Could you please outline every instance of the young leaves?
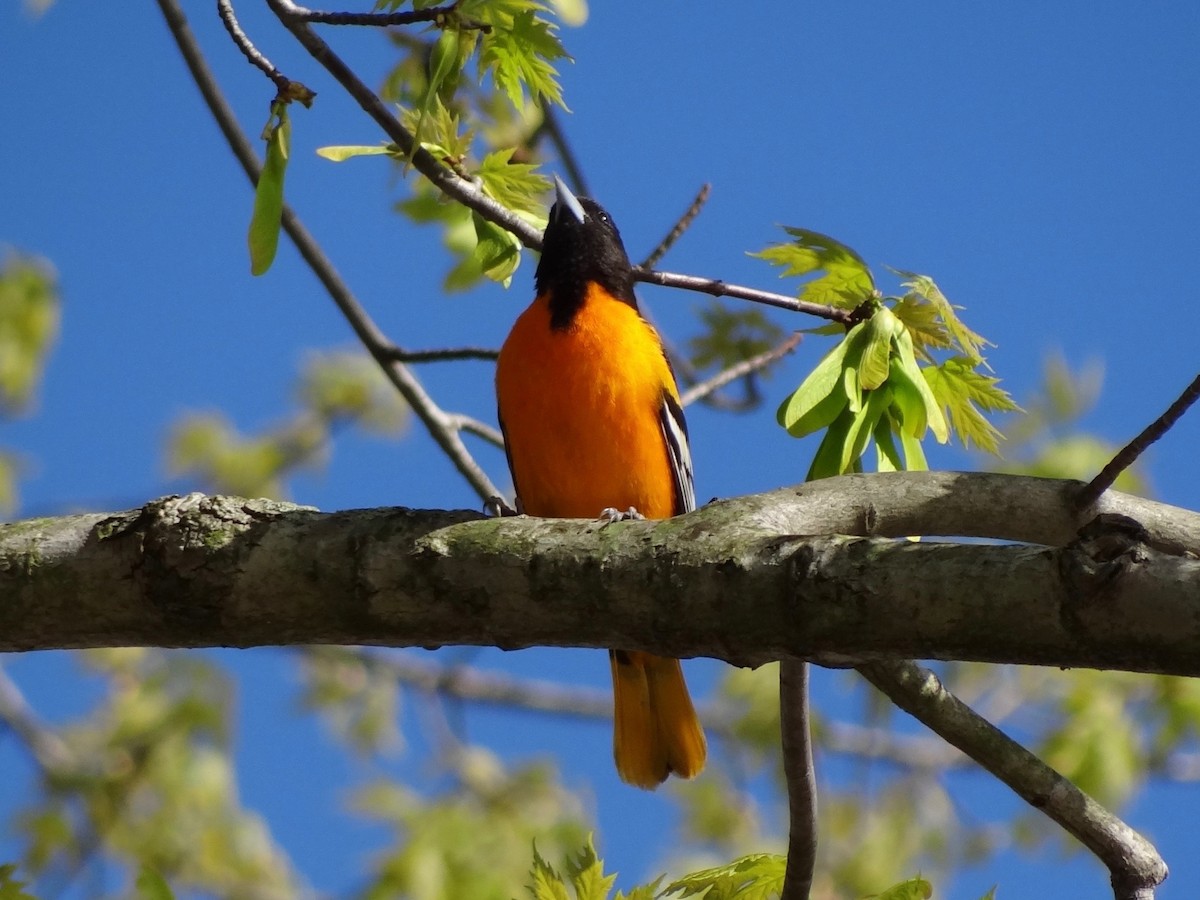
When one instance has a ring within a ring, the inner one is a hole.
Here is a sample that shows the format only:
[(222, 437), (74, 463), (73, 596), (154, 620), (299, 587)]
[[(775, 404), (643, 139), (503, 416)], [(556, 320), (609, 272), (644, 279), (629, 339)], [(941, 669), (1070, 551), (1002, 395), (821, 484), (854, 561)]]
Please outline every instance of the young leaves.
[(247, 233), (252, 275), (262, 275), (269, 269), (276, 255), (282, 214), (284, 180), (290, 149), (290, 127), (286, 100), (276, 100), (272, 105), (270, 117), (262, 135), (267, 144), (266, 156), (256, 187), (252, 219)]
[[(617, 874), (604, 875), (603, 862), (597, 858), (591, 834), (587, 836), (586, 844), (577, 857), (568, 858), (565, 868), (566, 878), (545, 860), (534, 845), (529, 890), (532, 900), (571, 900), (572, 894), (576, 900), (607, 900)], [(572, 890), (568, 891), (568, 883)]]
[(517, 110), (524, 110), (528, 101), (551, 103), (565, 108), (553, 61), (569, 57), (556, 34), (556, 26), (538, 15), (539, 5), (519, 0), (489, 0), (479, 3), (478, 9), (471, 5), (471, 11), (493, 27), (481, 37), (480, 69), (490, 71), (495, 82)]
[(822, 274), (805, 283), (798, 293), (799, 299), (846, 309), (852, 309), (875, 294), (874, 280), (867, 265), (857, 253), (847, 246), (826, 235), (806, 229), (784, 226), (784, 230), (794, 239), (788, 243), (771, 245), (761, 251), (748, 254), (784, 268), (779, 277), (800, 276), (821, 272)]
[[(927, 468), (920, 441), (929, 430), (940, 444), (948, 441), (952, 431), (967, 446), (974, 444), (995, 454), (1001, 435), (983, 413), (1019, 410), (995, 378), (976, 371), (986, 364), (981, 351), (989, 343), (959, 320), (957, 311), (929, 276), (899, 270), (906, 292), (900, 297), (881, 297), (863, 259), (853, 249), (821, 233), (785, 226), (793, 240), (750, 254), (782, 268), (781, 276), (812, 276), (799, 291), (800, 298), (858, 311), (866, 319), (854, 325), (778, 409), (778, 422), (796, 438), (827, 429), (809, 470), (809, 479), (859, 471), (861, 454), (873, 439), (879, 471)], [(942, 349), (958, 353), (938, 364), (932, 354)], [(811, 331), (818, 334), (836, 334), (840, 326), (832, 325)]]
[(786, 858), (780, 855), (763, 853), (745, 856), (727, 865), (698, 871), (669, 884), (664, 891), (665, 895), (675, 895), (682, 898), (697, 897), (706, 900), (773, 900), (780, 895), (786, 866)]

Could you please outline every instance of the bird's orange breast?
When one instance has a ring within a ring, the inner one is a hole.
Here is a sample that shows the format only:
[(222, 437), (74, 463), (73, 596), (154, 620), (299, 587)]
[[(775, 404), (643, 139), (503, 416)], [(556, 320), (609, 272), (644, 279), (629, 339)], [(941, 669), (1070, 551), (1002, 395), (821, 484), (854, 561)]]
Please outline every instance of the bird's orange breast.
[(623, 510), (632, 506), (648, 518), (666, 518), (675, 512), (675, 488), (660, 418), (665, 392), (678, 395), (657, 334), (632, 306), (614, 299), (593, 284), (586, 293), (583, 304), (567, 327), (551, 330), (548, 298), (539, 296), (518, 319), (501, 350), (496, 371), (497, 396), (516, 488), (525, 513), (551, 517), (595, 517), (607, 506)]

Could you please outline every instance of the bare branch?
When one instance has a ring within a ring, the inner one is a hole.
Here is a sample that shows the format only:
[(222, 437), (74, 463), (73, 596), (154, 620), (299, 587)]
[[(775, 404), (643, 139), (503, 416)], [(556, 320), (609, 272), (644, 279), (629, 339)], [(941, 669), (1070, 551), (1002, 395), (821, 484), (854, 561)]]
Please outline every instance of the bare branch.
[(953, 696), (933, 673), (909, 661), (878, 661), (858, 667), (863, 676), (898, 705), (966, 754), (1083, 843), (1110, 870), (1115, 900), (1150, 900), (1155, 887), (1167, 877), (1167, 867), (1153, 846), (1143, 837), (1024, 748)]
[(477, 347), (456, 347), (417, 351), (403, 350), (394, 346), (387, 350), (389, 357), (397, 362), (414, 364), (433, 362), (471, 360), (494, 361), (498, 358), (498, 351), (489, 348)]
[(233, 41), (249, 62), (266, 74), (276, 87), (278, 95), (282, 95), (287, 92), (290, 80), (279, 71), (253, 43), (241, 28), (233, 9), (231, 0), (217, 0), (218, 15)]
[(413, 166), (442, 192), (515, 235), (525, 246), (540, 250), (541, 234), (513, 212), (484, 194), (479, 186), (449, 169), (423, 148), (415, 146), (413, 137), (377, 94), (368, 87), (303, 19), (303, 9), (288, 0), (268, 0), (268, 5), (303, 47), (327, 70), (412, 162)]
[(634, 279), (647, 283), (702, 293), (717, 297), (728, 296), (751, 301), (795, 312), (800, 312), (847, 325), (853, 324), (852, 312), (827, 305), (817, 304), (786, 295), (728, 283), (721, 280), (682, 274), (634, 268)]
[(797, 332), (773, 348), (742, 361), (691, 387), (682, 394), (680, 404), (685, 407), (708, 396), (732, 382), (762, 369), (791, 352), (801, 343), (802, 335)]
[[(459, 3), (453, 3), (446, 6), (428, 8), (419, 10), (375, 13), (330, 12), (310, 9), (295, 4), (293, 14), (296, 18), (307, 22), (341, 26), (346, 25), (383, 27), (431, 22), (439, 22), (443, 19), (456, 13)], [(477, 28), (489, 31), (491, 27), (459, 19), (457, 24), (461, 27)]]
[(1085, 509), (1115, 482), (1120, 473), (1131, 466), (1146, 449), (1165, 434), (1200, 397), (1200, 374), (1193, 381), (1167, 410), (1118, 453), (1088, 485), (1081, 490), (1076, 502), (1080, 509)]
[(684, 233), (701, 211), (711, 192), (711, 184), (706, 183), (701, 187), (696, 196), (688, 208), (676, 222), (669, 232), (640, 264), (641, 269), (652, 269), (679, 239)]
[(802, 660), (786, 657), (780, 661), (780, 712), (783, 766), (788, 795), (789, 831), (786, 870), (780, 900), (808, 900), (811, 892), (817, 848), (817, 792), (812, 752), (809, 715), (808, 664)]
[[(282, 227), (349, 323), (357, 336), (457, 469), (483, 500), (500, 493), (464, 445), (457, 430), (449, 425), (448, 416), (430, 397), (412, 371), (395, 358), (401, 351), (390, 342), (374, 322), (290, 206), (285, 204), (282, 213)], [(158, 0), (159, 6), (192, 76), (219, 127), (251, 182), (256, 184), (261, 170), (259, 158), (242, 130), (201, 53), (177, 0)]]
[(25, 746), (39, 768), (46, 772), (64, 771), (75, 764), (74, 755), (64, 741), (49, 727), (43, 723), (29, 706), (16, 683), (0, 667), (0, 722), (15, 734)]
[(447, 426), (457, 431), (464, 431), (482, 438), (500, 449), (504, 447), (504, 438), (500, 431), (494, 427), (472, 417), (462, 414), (448, 414), (445, 421)]

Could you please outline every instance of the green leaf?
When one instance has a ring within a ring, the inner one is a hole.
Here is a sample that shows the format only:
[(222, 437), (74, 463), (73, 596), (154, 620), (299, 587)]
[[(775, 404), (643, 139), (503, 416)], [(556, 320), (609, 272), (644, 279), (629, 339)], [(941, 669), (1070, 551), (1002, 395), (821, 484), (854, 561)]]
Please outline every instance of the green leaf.
[(540, 855), (535, 844), (533, 848), (533, 862), (530, 874), (529, 892), (532, 900), (570, 900), (566, 885), (561, 875)]
[(363, 156), (388, 155), (396, 155), (398, 148), (392, 144), (380, 144), (378, 145), (334, 145), (317, 148), (316, 152), (318, 156), (334, 162), (341, 162), (354, 157)]
[(889, 372), (889, 361), (894, 335), (899, 322), (888, 308), (880, 306), (866, 324), (863, 352), (857, 366), (859, 387), (863, 390), (872, 390), (879, 387), (887, 380)]
[(551, 64), (556, 59), (569, 58), (555, 33), (557, 27), (538, 16), (533, 8), (511, 14), (512, 4), (486, 3), (477, 8), (482, 18), (490, 18), (491, 32), (482, 36), (480, 67), (490, 71), (496, 84), (507, 96), (515, 109), (522, 112), (526, 105), (526, 92), (532, 101), (542, 100), (565, 108), (557, 78), (557, 72)]
[(763, 853), (743, 857), (727, 865), (698, 871), (672, 882), (664, 890), (665, 895), (675, 894), (680, 897), (700, 896), (704, 900), (773, 900), (781, 893), (787, 858), (779, 855)]
[(603, 862), (598, 859), (594, 848), (592, 836), (589, 834), (586, 844), (577, 857), (568, 857), (566, 869), (575, 892), (576, 900), (607, 900), (617, 874), (604, 875)]
[(854, 417), (843, 442), (839, 474), (845, 474), (856, 470), (855, 465), (863, 454), (867, 443), (877, 424), (891, 402), (891, 391), (887, 387), (868, 392), (866, 401), (861, 410)]
[(843, 474), (842, 460), (846, 455), (846, 449), (851, 429), (858, 414), (847, 406), (828, 426), (807, 473), (806, 480), (810, 481)]
[(660, 886), (665, 877), (661, 875), (651, 883), (635, 886), (628, 895), (619, 890), (613, 900), (656, 900), (660, 895)]
[(799, 292), (800, 299), (841, 308), (853, 308), (874, 295), (874, 281), (867, 265), (857, 253), (847, 246), (826, 235), (806, 229), (785, 226), (784, 230), (795, 239), (790, 243), (767, 246), (764, 250), (748, 255), (766, 260), (774, 265), (782, 267), (781, 277), (800, 276), (823, 272), (821, 276), (806, 283)]
[(945, 328), (952, 346), (955, 346), (975, 364), (983, 363), (981, 350), (985, 346), (994, 346), (980, 335), (971, 330), (958, 318), (956, 310), (962, 308), (952, 305), (930, 277), (903, 270), (894, 270), (898, 275), (910, 279), (903, 286), (909, 289), (908, 298), (923, 300), (933, 307)]
[(859, 323), (846, 334), (845, 338), (829, 351), (795, 391), (780, 406), (777, 412), (778, 422), (795, 437), (802, 437), (828, 425), (847, 403), (847, 395), (841, 388), (844, 367), (849, 350), (856, 344), (861, 342), (865, 323)]
[(973, 443), (989, 453), (998, 453), (1001, 434), (979, 409), (995, 412), (1016, 411), (1020, 409), (1008, 393), (997, 387), (999, 379), (978, 372), (969, 357), (952, 357), (938, 366), (928, 366), (921, 371), (937, 402), (948, 412), (952, 428), (964, 445), (968, 447)]
[[(898, 366), (892, 368), (891, 377), (900, 376), (909, 383), (905, 386), (915, 388), (924, 405), (928, 426), (939, 443), (946, 443), (949, 438), (949, 430), (940, 405), (935, 398), (916, 361), (912, 341), (905, 331), (897, 335), (896, 346), (897, 352), (893, 358), (898, 361)], [(915, 438), (922, 436), (914, 433)]]
[(34, 896), (28, 893), (24, 889), (28, 883), (14, 879), (17, 868), (15, 864), (2, 864), (0, 868), (0, 900), (37, 900)]
[(137, 897), (141, 900), (174, 900), (174, 894), (167, 882), (158, 872), (144, 865), (136, 880)]
[(248, 233), (248, 241), (252, 275), (259, 276), (268, 271), (276, 255), (283, 204), (284, 181), (290, 150), (290, 126), (286, 104), (277, 101), (272, 108), (272, 122), (268, 123), (266, 134), (267, 148), (265, 160), (256, 187), (253, 214)]
[(516, 150), (515, 146), (490, 153), (485, 157), (476, 173), (486, 193), (502, 205), (514, 210), (521, 210), (539, 215), (544, 215), (543, 195), (550, 189), (550, 182), (545, 176), (537, 173), (537, 164), (513, 163), (511, 159)]
[(873, 896), (874, 900), (929, 900), (932, 896), (932, 885), (919, 876), (893, 886), (881, 893)]
[[(700, 369), (710, 367), (727, 368), (769, 349), (782, 339), (784, 331), (760, 310), (729, 306), (717, 301), (712, 301), (700, 310), (699, 316), (705, 328), (704, 333), (688, 342), (689, 357), (693, 366)], [(765, 373), (768, 369), (762, 369), (759, 374)]]
[(920, 439), (911, 435), (906, 429), (893, 430), (899, 438), (904, 455), (904, 470), (911, 471), (925, 471), (929, 468)]
[(520, 263), (521, 247), (519, 239), (510, 232), (474, 213), (472, 217), (477, 239), (477, 244), (473, 257), (483, 274), (495, 281), (503, 283), (506, 288), (510, 285), (512, 275)]
[(880, 417), (875, 426), (873, 434), (875, 442), (877, 458), (877, 472), (892, 472), (904, 470), (904, 463), (899, 450), (895, 442), (893, 430), (893, 421), (890, 415), (885, 414)]

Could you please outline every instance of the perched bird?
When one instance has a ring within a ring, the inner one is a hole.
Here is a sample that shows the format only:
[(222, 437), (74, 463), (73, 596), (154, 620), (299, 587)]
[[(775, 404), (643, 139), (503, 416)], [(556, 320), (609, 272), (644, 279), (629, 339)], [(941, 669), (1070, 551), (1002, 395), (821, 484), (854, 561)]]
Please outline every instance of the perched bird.
[[(576, 197), (556, 178), (557, 200), (551, 210), (535, 279), (536, 297), (515, 323), (500, 352), (495, 376), (500, 420), (520, 512), (542, 517), (594, 517), (607, 511), (634, 509), (647, 518), (665, 518), (695, 509), (692, 466), (686, 427), (675, 381), (657, 333), (639, 313), (631, 264), (617, 229), (607, 212), (591, 199)], [(614, 758), (622, 780), (652, 790), (672, 773), (688, 779), (703, 770), (707, 746), (677, 660), (637, 651), (610, 650), (614, 694)]]

